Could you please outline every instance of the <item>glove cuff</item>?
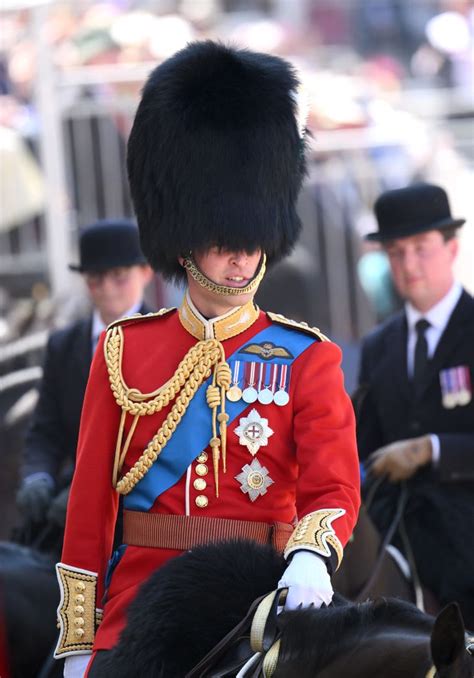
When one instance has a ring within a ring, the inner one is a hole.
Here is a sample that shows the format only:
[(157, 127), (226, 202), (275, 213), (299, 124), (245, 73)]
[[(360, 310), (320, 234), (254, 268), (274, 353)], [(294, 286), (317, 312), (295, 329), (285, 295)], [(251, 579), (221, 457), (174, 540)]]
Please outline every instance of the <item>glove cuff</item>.
[(337, 570), (343, 558), (343, 548), (332, 526), (333, 521), (345, 514), (345, 509), (320, 509), (305, 516), (298, 522), (284, 550), (284, 557), (287, 559), (294, 552), (298, 550), (308, 550), (324, 558), (331, 565), (331, 569)]

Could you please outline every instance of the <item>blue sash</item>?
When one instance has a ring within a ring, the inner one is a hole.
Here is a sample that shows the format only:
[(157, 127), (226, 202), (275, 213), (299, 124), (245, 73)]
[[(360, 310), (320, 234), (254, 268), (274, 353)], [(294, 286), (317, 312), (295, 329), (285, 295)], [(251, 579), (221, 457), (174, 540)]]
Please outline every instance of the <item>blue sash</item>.
[[(150, 509), (157, 497), (178, 482), (188, 467), (202, 451), (207, 448), (212, 434), (212, 424), (211, 411), (206, 402), (206, 390), (212, 379), (212, 377), (202, 384), (191, 401), (179, 425), (158, 458), (141, 481), (133, 489), (129, 494), (124, 496), (124, 509), (146, 511)], [(272, 358), (271, 362), (285, 363), (289, 365), (317, 339), (292, 328), (273, 324), (248, 340), (228, 358), (228, 362), (235, 360), (258, 362), (267, 362), (255, 355), (238, 353), (247, 344), (270, 342), (277, 346), (284, 345), (292, 355), (290, 359), (280, 358)], [(226, 410), (229, 415), (228, 427), (249, 405), (240, 399), (238, 402), (226, 402)]]

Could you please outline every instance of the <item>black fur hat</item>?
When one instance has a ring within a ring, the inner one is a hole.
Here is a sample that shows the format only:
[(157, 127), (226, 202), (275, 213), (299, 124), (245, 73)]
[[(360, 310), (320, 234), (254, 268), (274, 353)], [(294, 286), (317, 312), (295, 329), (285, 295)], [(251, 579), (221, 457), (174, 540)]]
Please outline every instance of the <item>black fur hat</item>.
[(187, 255), (190, 251), (220, 246), (233, 250), (265, 250), (270, 265), (292, 251), (300, 230), (300, 222), (296, 212), (296, 200), (305, 173), (304, 140), (298, 128), (296, 94), (299, 83), (292, 67), (279, 57), (230, 48), (210, 41), (192, 43), (164, 62), (152, 72), (144, 88), (128, 143), (128, 172), (132, 197), (139, 225), (142, 248), (152, 267), (169, 278), (185, 276), (176, 258)]

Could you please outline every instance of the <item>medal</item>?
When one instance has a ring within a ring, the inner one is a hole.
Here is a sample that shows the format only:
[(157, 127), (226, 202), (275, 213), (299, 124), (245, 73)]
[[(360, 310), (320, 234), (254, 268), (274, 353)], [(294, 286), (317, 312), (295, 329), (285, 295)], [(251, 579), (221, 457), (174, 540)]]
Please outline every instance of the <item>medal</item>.
[(466, 366), (458, 366), (450, 368), (441, 371), (439, 376), (440, 380), (443, 407), (447, 409), (452, 409), (458, 405), (464, 406), (470, 403), (472, 399), (472, 393), (471, 389), (469, 368)]
[(457, 368), (459, 378), (459, 382), (460, 386), (458, 394), (458, 405), (464, 406), (470, 403), (472, 398), (472, 394), (471, 389), (469, 368), (466, 366), (461, 366)]
[(248, 416), (240, 418), (239, 422), (239, 426), (235, 428), (234, 432), (239, 438), (239, 444), (247, 447), (249, 451), (253, 456), (257, 453), (261, 446), (267, 446), (269, 437), (275, 432), (268, 426), (268, 419), (261, 417), (256, 409), (252, 409)]
[(281, 365), (279, 389), (274, 395), (273, 400), (276, 405), (282, 407), (288, 404), (290, 399), (289, 395), (286, 390), (286, 386), (288, 369), (288, 365), (284, 364), (286, 365)]
[(239, 381), (240, 361), (235, 361), (233, 372), (232, 385), (229, 389), (226, 394), (227, 399), (232, 402), (238, 402), (242, 397), (242, 391), (238, 385)]
[(259, 368), (259, 376), (257, 389), (258, 397), (258, 401), (262, 404), (267, 404), (271, 403), (273, 399), (273, 395), (269, 389), (265, 387), (264, 378), (266, 367), (265, 363), (260, 363)]
[(227, 399), (232, 402), (237, 402), (241, 399), (242, 395), (242, 391), (238, 386), (234, 385), (235, 386), (230, 387), (226, 395)]
[(275, 394), (273, 399), (275, 404), (281, 407), (287, 405), (290, 399), (288, 394), (287, 392), (283, 390), (279, 390)]
[(241, 473), (234, 477), (240, 484), (240, 488), (242, 492), (247, 494), (253, 503), (259, 496), (265, 495), (269, 486), (275, 482), (270, 478), (268, 469), (260, 464), (257, 459), (253, 459), (251, 463), (243, 466)]
[(443, 395), (442, 402), (443, 406), (447, 409), (452, 409), (456, 406), (457, 402), (457, 399), (454, 393), (447, 393)]
[(271, 390), (267, 388), (266, 388), (259, 392), (258, 397), (258, 401), (262, 404), (269, 404), (273, 402), (273, 394)]
[(276, 383), (276, 377), (278, 369), (278, 365), (273, 365), (265, 366), (266, 372), (270, 372), (270, 382), (268, 386), (267, 385), (259, 392), (258, 399), (261, 404), (269, 404), (273, 402), (274, 398), (275, 389)]
[(255, 402), (258, 397), (258, 393), (254, 386), (255, 386), (255, 375), (256, 363), (252, 362), (249, 367), (250, 372), (248, 382), (248, 386), (244, 390), (242, 394), (242, 399), (246, 402), (250, 404)]

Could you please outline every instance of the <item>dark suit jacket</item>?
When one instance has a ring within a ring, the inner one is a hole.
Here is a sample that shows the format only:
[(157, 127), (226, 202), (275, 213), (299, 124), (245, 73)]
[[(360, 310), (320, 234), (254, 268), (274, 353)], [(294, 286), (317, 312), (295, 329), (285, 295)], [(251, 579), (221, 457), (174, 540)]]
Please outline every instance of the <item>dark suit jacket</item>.
[(449, 409), (443, 408), (440, 380), (440, 370), (458, 366), (469, 366), (471, 386), (474, 387), (474, 299), (464, 291), (430, 361), (424, 386), (419, 399), (415, 399), (407, 373), (407, 325), (404, 313), (397, 314), (366, 337), (363, 342), (361, 357), (359, 407), (357, 404), (359, 453), (362, 460), (379, 447), (395, 441), (419, 436), (429, 433), (438, 434), (440, 442), (440, 461), (437, 469), (431, 472), (442, 482), (457, 481), (474, 481), (474, 396), (469, 404)]
[[(44, 363), (44, 370), (38, 402), (29, 428), (26, 435), (22, 473), (22, 478), (37, 472), (47, 472), (55, 479), (60, 479), (60, 473), (64, 474), (63, 483), (69, 482), (74, 465), (82, 405), (92, 357), (92, 315), (51, 334), (47, 345)], [(146, 313), (151, 310), (143, 305), (139, 312)]]

